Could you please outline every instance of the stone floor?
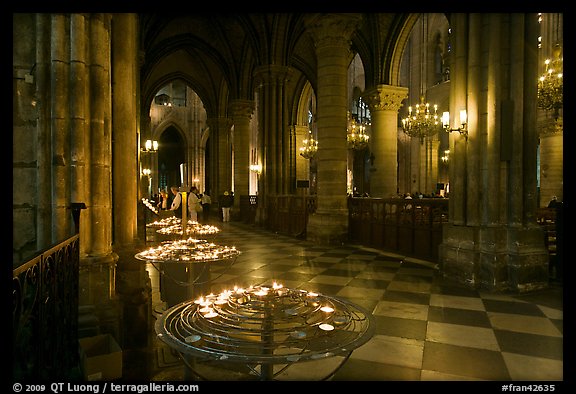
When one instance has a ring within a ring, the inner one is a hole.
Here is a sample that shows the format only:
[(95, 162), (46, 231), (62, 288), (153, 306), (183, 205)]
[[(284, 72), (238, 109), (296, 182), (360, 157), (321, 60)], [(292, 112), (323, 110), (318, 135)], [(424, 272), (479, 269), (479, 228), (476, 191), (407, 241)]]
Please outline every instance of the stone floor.
[[(283, 374), (277, 380), (309, 381), (323, 379), (331, 381), (450, 381), (559, 382), (563, 380), (563, 289), (561, 283), (552, 281), (548, 289), (522, 295), (485, 293), (467, 288), (442, 278), (435, 264), (356, 245), (322, 246), (306, 241), (269, 232), (245, 224), (215, 223), (222, 230), (213, 242), (235, 247), (242, 252), (232, 265), (211, 267), (211, 290), (215, 292), (238, 285), (271, 285), (274, 281), (286, 287), (311, 291), (349, 301), (372, 313), (376, 330), (369, 341), (353, 351), (347, 360), (335, 358), (330, 361), (294, 364), (290, 373)], [(192, 381), (196, 379), (176, 352), (152, 333), (150, 351), (146, 353), (148, 375), (141, 378), (153, 381)], [(226, 381), (258, 380), (237, 365), (205, 365), (211, 372), (212, 379)], [(161, 299), (159, 270), (150, 264), (146, 267), (151, 281), (153, 319), (157, 319), (171, 306)], [(126, 380), (138, 375), (139, 365), (124, 365)]]

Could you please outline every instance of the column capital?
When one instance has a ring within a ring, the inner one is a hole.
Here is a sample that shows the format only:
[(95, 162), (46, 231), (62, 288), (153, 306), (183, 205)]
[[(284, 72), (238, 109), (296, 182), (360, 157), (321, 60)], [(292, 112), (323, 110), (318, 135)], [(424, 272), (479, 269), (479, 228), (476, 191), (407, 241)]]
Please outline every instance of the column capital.
[(210, 129), (217, 130), (229, 130), (231, 127), (233, 123), (231, 119), (226, 117), (214, 117), (210, 118), (207, 118), (206, 122)]
[(245, 118), (249, 120), (251, 118), (255, 108), (255, 104), (253, 100), (233, 99), (235, 100), (231, 100), (229, 107), (233, 118)]
[(371, 89), (368, 89), (363, 95), (363, 97), (370, 107), (370, 111), (389, 110), (397, 111), (401, 108), (403, 100), (408, 97), (408, 88), (404, 87), (380, 84)]
[(263, 85), (274, 84), (279, 82), (284, 83), (289, 80), (292, 73), (291, 67), (280, 65), (270, 64), (256, 67), (253, 75), (257, 81), (257, 85)]
[(356, 13), (344, 13), (342, 14), (316, 14), (306, 17), (305, 22), (306, 29), (312, 36), (314, 42), (317, 49), (321, 48), (337, 46), (342, 46), (349, 48), (351, 44), (351, 37), (353, 33), (359, 26), (362, 19), (362, 14)]

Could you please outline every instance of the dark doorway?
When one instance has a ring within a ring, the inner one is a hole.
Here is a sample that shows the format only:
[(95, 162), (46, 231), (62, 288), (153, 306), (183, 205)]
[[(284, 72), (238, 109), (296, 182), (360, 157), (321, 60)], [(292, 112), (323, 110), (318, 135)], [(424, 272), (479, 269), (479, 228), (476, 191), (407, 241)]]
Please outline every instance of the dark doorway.
[(159, 188), (167, 190), (173, 185), (180, 186), (181, 184), (179, 165), (185, 162), (185, 144), (178, 130), (172, 126), (170, 126), (162, 132), (159, 142), (158, 160), (159, 182)]

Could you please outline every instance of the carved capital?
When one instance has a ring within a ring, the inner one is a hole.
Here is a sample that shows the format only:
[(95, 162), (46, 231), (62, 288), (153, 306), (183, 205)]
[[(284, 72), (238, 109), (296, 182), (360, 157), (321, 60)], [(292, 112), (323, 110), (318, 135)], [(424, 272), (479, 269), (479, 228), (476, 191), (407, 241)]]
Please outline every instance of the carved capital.
[(247, 118), (248, 120), (251, 118), (254, 111), (255, 105), (254, 101), (250, 100), (235, 99), (230, 102), (230, 108), (233, 118)]
[(339, 46), (349, 48), (351, 44), (351, 38), (353, 33), (359, 26), (362, 20), (362, 15), (353, 13), (346, 13), (342, 14), (315, 14), (308, 17), (305, 22), (307, 31), (312, 35), (316, 48)]
[(387, 110), (398, 111), (402, 105), (402, 101), (408, 97), (408, 88), (404, 87), (388, 85), (377, 85), (376, 87), (368, 90), (362, 95), (364, 99), (368, 104), (371, 111)]
[(254, 72), (254, 76), (257, 82), (257, 85), (268, 85), (281, 83), (282, 85), (288, 81), (291, 74), (291, 67), (271, 64), (257, 67)]
[(230, 130), (231, 127), (233, 123), (231, 119), (223, 117), (217, 117), (215, 118), (207, 118), (206, 122), (209, 128), (213, 130), (226, 131)]

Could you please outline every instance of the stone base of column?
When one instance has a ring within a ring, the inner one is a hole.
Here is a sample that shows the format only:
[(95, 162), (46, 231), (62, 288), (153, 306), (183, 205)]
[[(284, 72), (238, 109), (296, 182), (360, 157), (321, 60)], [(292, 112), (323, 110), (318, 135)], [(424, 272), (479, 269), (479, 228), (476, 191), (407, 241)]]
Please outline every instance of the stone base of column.
[(539, 227), (529, 228), (492, 227), (486, 228), (463, 226), (448, 224), (443, 227), (443, 242), (439, 247), (439, 254), (441, 271), (444, 277), (453, 279), (468, 286), (493, 292), (501, 292), (508, 291), (520, 293), (546, 288), (549, 283), (549, 256), (544, 244), (544, 235)]
[(80, 258), (79, 275), (79, 288), (78, 292), (79, 302), (79, 308), (88, 308), (92, 310), (92, 315), (97, 318), (97, 327), (93, 327), (99, 333), (110, 333), (117, 341), (121, 341), (120, 317), (120, 305), (115, 293), (116, 264), (118, 260), (118, 256), (114, 251), (108, 254), (100, 256), (85, 256)]
[(307, 240), (320, 244), (329, 245), (340, 245), (348, 241), (348, 224), (349, 220), (347, 212), (343, 213), (326, 212), (316, 211), (315, 213), (309, 216), (306, 232), (306, 236)]

